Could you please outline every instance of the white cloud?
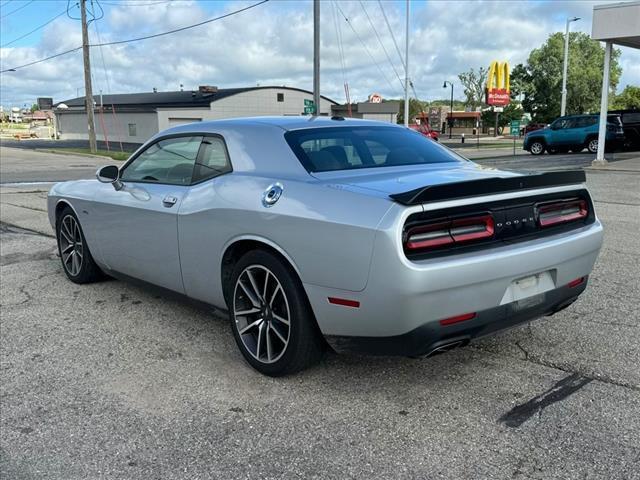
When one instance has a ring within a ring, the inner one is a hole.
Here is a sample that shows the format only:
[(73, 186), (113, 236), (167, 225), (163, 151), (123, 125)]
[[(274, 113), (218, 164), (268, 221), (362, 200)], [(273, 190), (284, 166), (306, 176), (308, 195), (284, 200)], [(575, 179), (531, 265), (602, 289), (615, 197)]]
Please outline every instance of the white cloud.
[[(312, 8), (310, 2), (271, 2), (248, 12), (177, 34), (134, 43), (91, 49), (94, 90), (114, 93), (178, 89), (181, 83), (188, 89), (207, 84), (225, 87), (261, 84), (287, 85), (310, 89), (312, 84)], [(412, 4), (410, 44), (410, 74), (420, 98), (433, 99), (447, 97), (448, 92), (442, 89), (444, 79), (457, 81), (457, 74), (472, 67), (487, 66), (493, 59), (508, 60), (512, 65), (525, 61), (530, 50), (539, 46), (551, 32), (562, 30), (566, 16), (582, 16), (584, 20), (572, 24), (572, 28), (590, 32), (593, 2), (429, 2)], [(388, 97), (400, 97), (401, 86), (359, 3), (341, 1), (340, 5), (358, 36), (338, 13), (345, 55), (346, 76), (353, 99), (362, 100), (374, 90)], [(105, 7), (106, 15), (99, 24), (102, 42), (131, 38), (173, 29), (248, 5), (246, 1), (226, 3), (214, 14), (194, 0), (145, 7)], [(2, 75), (1, 103), (27, 104), (38, 96), (53, 96), (56, 101), (76, 96), (77, 89), (83, 87), (81, 52)], [(79, 23), (61, 17), (46, 28), (39, 44), (29, 47), (0, 49), (0, 59), (3, 70), (81, 45)], [(322, 1), (322, 93), (339, 101), (344, 101), (343, 77), (331, 2)], [(399, 74), (403, 75), (401, 63), (377, 2), (367, 0), (364, 4)], [(382, 3), (400, 47), (404, 52), (404, 2), (386, 1)], [(640, 85), (640, 52), (624, 48), (621, 61), (624, 70), (621, 86), (628, 84)], [(91, 42), (97, 43), (96, 29), (91, 27)], [(109, 88), (103, 71), (102, 54), (108, 74)], [(456, 97), (463, 91), (456, 82)], [(367, 50), (373, 55), (378, 66), (371, 59)]]

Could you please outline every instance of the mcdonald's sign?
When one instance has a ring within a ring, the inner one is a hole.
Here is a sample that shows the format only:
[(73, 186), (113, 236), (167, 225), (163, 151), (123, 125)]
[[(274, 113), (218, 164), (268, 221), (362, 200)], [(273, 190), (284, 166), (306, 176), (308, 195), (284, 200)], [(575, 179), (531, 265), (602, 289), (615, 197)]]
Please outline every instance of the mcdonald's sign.
[(509, 66), (507, 62), (503, 62), (493, 61), (490, 66), (487, 82), (486, 95), (486, 102), (488, 105), (503, 106), (510, 104), (510, 77)]

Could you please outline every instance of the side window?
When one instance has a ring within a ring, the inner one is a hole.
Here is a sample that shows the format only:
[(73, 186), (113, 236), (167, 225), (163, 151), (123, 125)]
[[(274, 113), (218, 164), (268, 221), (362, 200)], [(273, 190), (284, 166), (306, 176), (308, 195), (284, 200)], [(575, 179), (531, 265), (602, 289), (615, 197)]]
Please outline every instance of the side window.
[(389, 153), (390, 149), (384, 145), (378, 142), (371, 140), (366, 139), (365, 142), (366, 145), (369, 150), (373, 160), (376, 165), (384, 164)]
[(122, 180), (126, 181), (180, 185), (187, 185), (191, 183), (197, 156), (203, 136), (190, 136), (173, 138), (162, 140), (151, 145), (130, 163), (123, 171), (121, 175)]
[(201, 151), (195, 166), (193, 181), (197, 182), (212, 178), (222, 174), (230, 172), (232, 169), (224, 142), (221, 138), (215, 137), (204, 137)]

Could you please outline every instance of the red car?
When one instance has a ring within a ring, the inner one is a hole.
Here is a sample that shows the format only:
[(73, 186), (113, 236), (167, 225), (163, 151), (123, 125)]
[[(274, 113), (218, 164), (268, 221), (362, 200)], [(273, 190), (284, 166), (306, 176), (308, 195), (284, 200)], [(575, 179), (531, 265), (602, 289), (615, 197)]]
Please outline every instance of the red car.
[(410, 124), (409, 127), (410, 128), (417, 131), (423, 135), (433, 140), (438, 141), (439, 133), (434, 130), (432, 130), (428, 122), (417, 124)]

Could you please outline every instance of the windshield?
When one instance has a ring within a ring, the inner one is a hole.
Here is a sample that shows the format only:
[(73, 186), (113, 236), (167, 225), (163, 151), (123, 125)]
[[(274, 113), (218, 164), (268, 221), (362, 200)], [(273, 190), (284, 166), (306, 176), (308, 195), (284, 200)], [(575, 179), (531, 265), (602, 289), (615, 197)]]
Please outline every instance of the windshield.
[(284, 137), (304, 167), (310, 172), (317, 172), (378, 167), (459, 162), (465, 162), (465, 159), (432, 140), (413, 130), (395, 127), (344, 126), (340, 127), (305, 129), (287, 132)]

